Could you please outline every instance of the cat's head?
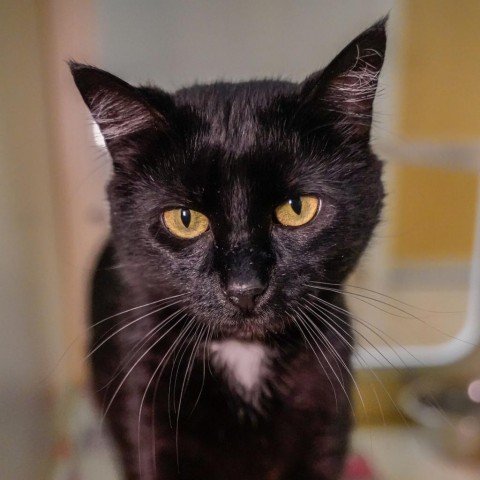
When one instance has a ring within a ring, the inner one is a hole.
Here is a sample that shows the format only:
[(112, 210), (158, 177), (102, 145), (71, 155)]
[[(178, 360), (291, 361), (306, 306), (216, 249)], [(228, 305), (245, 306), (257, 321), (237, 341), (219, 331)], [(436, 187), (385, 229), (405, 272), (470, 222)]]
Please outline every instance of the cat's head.
[(74, 79), (104, 137), (114, 165), (114, 173), (108, 189), (111, 212), (112, 235), (123, 278), (129, 288), (147, 300), (188, 292), (185, 309), (201, 321), (214, 324), (223, 335), (256, 336), (282, 329), (289, 321), (289, 311), (312, 290), (306, 285), (312, 281), (339, 283), (351, 272), (377, 224), (382, 203), (381, 164), (369, 147), (373, 102), (385, 51), (385, 22), (381, 21), (356, 38), (324, 69), (310, 76), (301, 84), (279, 81), (260, 81), (198, 85), (169, 94), (151, 87), (134, 87), (108, 73), (90, 66), (70, 63)]

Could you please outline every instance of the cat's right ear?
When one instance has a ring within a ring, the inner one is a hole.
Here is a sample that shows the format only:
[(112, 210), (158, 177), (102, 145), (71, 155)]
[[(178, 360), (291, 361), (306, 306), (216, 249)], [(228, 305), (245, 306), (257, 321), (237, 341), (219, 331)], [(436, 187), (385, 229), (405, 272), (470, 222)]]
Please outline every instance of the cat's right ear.
[(359, 35), (342, 50), (325, 69), (315, 73), (306, 79), (301, 86), (301, 111), (313, 113), (319, 125), (326, 124), (331, 125), (344, 136), (352, 140), (360, 140), (369, 141), (372, 118), (373, 103), (377, 89), (379, 75), (384, 61), (386, 46), (386, 26), (387, 16)]
[(152, 107), (146, 100), (140, 90), (117, 77), (107, 72), (92, 66), (81, 64), (71, 61), (69, 66), (76, 85), (82, 97), (90, 111), (102, 134), (110, 151), (116, 142), (128, 136), (147, 130), (161, 130), (166, 128), (167, 122), (163, 115)]

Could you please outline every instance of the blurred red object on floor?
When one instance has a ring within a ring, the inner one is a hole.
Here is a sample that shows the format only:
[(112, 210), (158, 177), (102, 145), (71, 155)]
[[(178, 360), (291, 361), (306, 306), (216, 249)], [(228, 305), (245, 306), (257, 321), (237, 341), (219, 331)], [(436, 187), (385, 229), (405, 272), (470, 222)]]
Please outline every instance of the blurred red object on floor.
[(367, 460), (362, 456), (358, 454), (352, 454), (347, 461), (347, 463), (344, 474), (344, 480), (375, 480), (376, 478), (372, 469)]

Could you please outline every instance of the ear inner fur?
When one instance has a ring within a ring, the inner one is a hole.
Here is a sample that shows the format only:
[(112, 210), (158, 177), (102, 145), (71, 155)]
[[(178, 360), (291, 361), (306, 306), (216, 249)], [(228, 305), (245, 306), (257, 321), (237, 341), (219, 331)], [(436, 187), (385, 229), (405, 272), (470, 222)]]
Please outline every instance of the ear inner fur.
[(386, 17), (361, 34), (342, 50), (326, 68), (308, 77), (304, 82), (301, 95), (304, 106), (318, 112), (325, 119), (335, 124), (335, 128), (344, 134), (355, 137), (368, 139), (371, 125), (373, 103), (378, 85), (378, 78), (384, 61), (386, 45), (386, 36), (385, 31)]
[(165, 127), (167, 121), (160, 113), (152, 108), (137, 89), (112, 74), (91, 66), (70, 62), (70, 67), (77, 86), (86, 104), (90, 110), (93, 118), (98, 125), (103, 136), (107, 142), (140, 132), (144, 130), (159, 127)]

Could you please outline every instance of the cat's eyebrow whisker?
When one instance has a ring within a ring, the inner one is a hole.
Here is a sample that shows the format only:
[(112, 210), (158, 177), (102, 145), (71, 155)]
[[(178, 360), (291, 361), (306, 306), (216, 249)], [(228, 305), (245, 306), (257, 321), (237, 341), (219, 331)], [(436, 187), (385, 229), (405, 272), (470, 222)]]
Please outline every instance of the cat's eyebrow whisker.
[(106, 339), (103, 340), (97, 345), (87, 354), (85, 358), (87, 359), (93, 355), (97, 350), (119, 333), (129, 327), (137, 323), (141, 320), (159, 312), (163, 310), (181, 302), (180, 300), (164, 306), (163, 306), (139, 317), (116, 330), (113, 334), (109, 335)]

